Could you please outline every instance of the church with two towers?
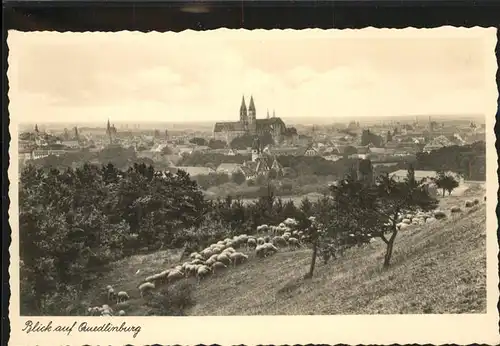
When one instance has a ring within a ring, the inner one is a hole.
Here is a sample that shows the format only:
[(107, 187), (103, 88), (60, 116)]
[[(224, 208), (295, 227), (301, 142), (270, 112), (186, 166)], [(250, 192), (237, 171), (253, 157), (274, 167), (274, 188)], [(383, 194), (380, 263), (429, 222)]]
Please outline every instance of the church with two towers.
[(243, 95), (239, 112), (239, 121), (233, 122), (217, 122), (214, 127), (214, 138), (230, 143), (234, 138), (245, 135), (261, 135), (268, 133), (271, 135), (276, 143), (281, 142), (286, 131), (286, 126), (282, 119), (276, 117), (274, 110), (272, 118), (267, 111), (267, 118), (261, 119), (257, 119), (257, 114), (253, 96), (250, 97), (248, 109)]

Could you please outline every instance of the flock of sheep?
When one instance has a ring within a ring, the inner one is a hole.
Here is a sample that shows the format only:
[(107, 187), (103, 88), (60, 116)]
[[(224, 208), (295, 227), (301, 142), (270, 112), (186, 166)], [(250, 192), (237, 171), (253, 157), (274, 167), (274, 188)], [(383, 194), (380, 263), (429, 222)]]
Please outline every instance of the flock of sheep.
[[(141, 298), (150, 293), (157, 287), (166, 284), (171, 284), (185, 278), (196, 278), (198, 283), (209, 276), (229, 268), (248, 262), (249, 256), (236, 250), (244, 248), (248, 251), (253, 250), (258, 258), (268, 257), (278, 252), (280, 248), (296, 249), (302, 247), (302, 242), (305, 238), (304, 233), (294, 229), (299, 224), (296, 220), (289, 218), (277, 226), (261, 225), (257, 227), (257, 236), (251, 236), (244, 234), (225, 239), (213, 244), (198, 252), (194, 252), (189, 255), (190, 260), (174, 267), (146, 277), (138, 287)], [(108, 285), (106, 288), (108, 303), (116, 303), (118, 307), (130, 298), (127, 292), (123, 291), (116, 293), (113, 287)], [(108, 304), (101, 307), (94, 307), (88, 308), (88, 315), (113, 316), (113, 311)], [(119, 310), (118, 315), (125, 315), (124, 310)]]
[[(257, 233), (254, 237), (244, 234), (225, 239), (212, 244), (201, 251), (190, 253), (189, 261), (145, 278), (138, 287), (139, 293), (142, 298), (159, 286), (165, 284), (171, 284), (185, 278), (196, 278), (198, 283), (208, 277), (228, 268), (243, 264), (248, 261), (249, 256), (236, 250), (244, 248), (248, 251), (254, 250), (256, 257), (261, 258), (271, 256), (283, 248), (296, 249), (302, 247), (303, 242), (307, 242), (307, 235), (302, 231), (297, 230), (298, 223), (295, 219), (289, 218), (276, 226), (263, 225), (257, 226)], [(438, 220), (447, 218), (447, 214), (441, 210), (437, 211), (409, 213), (399, 215), (397, 227), (399, 231), (412, 226), (436, 222)], [(124, 308), (126, 303), (130, 298), (127, 292), (123, 291), (116, 292), (109, 284), (106, 288), (108, 303), (116, 303), (116, 308)], [(88, 315), (95, 316), (114, 316), (114, 311), (109, 305), (105, 304), (100, 307), (88, 307)], [(479, 199), (465, 202), (465, 207), (469, 208), (479, 204)], [(461, 207), (454, 206), (450, 210), (452, 214), (462, 212)], [(122, 309), (116, 314), (120, 316), (125, 315), (125, 311)], [(309, 220), (315, 220), (312, 216)], [(369, 243), (374, 239), (368, 239)]]
[[(431, 223), (447, 218), (447, 214), (441, 210), (434, 210), (436, 211), (424, 212), (420, 211), (415, 214), (407, 213), (409, 214), (403, 215), (404, 214), (399, 215), (398, 220), (397, 229), (400, 230), (410, 227), (410, 226), (421, 225), (428, 223)], [(480, 202), (477, 198), (472, 201), (465, 201), (465, 207), (469, 208), (479, 204)], [(453, 206), (449, 211), (453, 214), (462, 212), (462, 209), (458, 206)], [(484, 201), (486, 201), (486, 197), (484, 197)]]

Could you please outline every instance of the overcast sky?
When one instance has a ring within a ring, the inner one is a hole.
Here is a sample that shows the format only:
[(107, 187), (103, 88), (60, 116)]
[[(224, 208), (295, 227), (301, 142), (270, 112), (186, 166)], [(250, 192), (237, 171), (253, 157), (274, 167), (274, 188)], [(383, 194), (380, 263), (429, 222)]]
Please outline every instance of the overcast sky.
[(488, 76), (489, 57), (485, 53), (494, 54), (492, 40), (484, 40), (484, 32), (463, 29), (451, 32), (427, 30), (397, 31), (295, 31), (228, 31), (169, 33), (56, 33), (46, 32), (30, 33), (10, 32), (8, 40), (10, 52), (9, 60), (10, 106), (11, 116), (27, 122), (46, 121), (106, 121), (108, 117), (115, 121), (238, 120), (242, 94), (248, 100), (253, 95), (259, 119), (265, 117), (267, 109), (284, 118), (309, 116), (341, 119), (345, 116), (362, 116), (422, 114), (484, 114), (487, 90), (494, 79), (494, 71)]

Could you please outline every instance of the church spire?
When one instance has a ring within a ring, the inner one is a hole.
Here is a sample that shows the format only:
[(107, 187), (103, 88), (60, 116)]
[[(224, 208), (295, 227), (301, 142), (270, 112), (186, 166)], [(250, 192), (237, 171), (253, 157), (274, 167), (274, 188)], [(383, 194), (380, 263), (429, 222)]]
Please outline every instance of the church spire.
[(255, 107), (253, 97), (252, 95), (251, 97), (248, 109), (249, 111), (250, 112), (256, 113), (255, 112)]
[(273, 118), (275, 118), (275, 110), (273, 108)]
[(240, 122), (244, 124), (246, 124), (248, 120), (247, 117), (247, 109), (244, 96), (243, 94), (242, 99), (242, 100), (240, 108)]
[(268, 120), (270, 116), (269, 115), (269, 109), (267, 109), (267, 118)]
[(246, 110), (245, 111), (245, 113), (247, 109), (246, 106), (244, 95), (242, 97), (241, 107), (240, 105), (240, 111)]

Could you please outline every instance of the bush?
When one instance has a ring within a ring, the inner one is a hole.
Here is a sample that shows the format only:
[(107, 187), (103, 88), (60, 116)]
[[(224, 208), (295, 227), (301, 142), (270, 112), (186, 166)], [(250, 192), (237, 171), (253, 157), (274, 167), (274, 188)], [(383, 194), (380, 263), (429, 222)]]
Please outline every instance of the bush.
[(473, 202), (471, 201), (466, 201), (465, 203), (465, 207), (469, 208), (473, 206)]
[(456, 213), (461, 212), (461, 208), (457, 206), (453, 207), (452, 206), (451, 211), (452, 213)]
[(148, 299), (146, 305), (149, 309), (146, 315), (155, 316), (186, 316), (186, 311), (190, 308), (194, 306), (196, 302), (193, 296), (194, 284), (187, 281), (180, 281), (170, 286), (163, 288), (158, 292), (154, 292)]
[(442, 211), (437, 211), (434, 213), (434, 217), (437, 219), (443, 219), (447, 217), (446, 213)]

